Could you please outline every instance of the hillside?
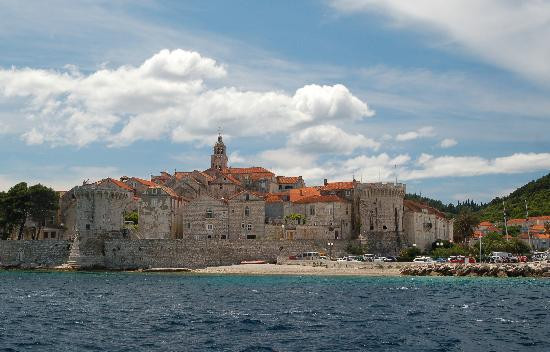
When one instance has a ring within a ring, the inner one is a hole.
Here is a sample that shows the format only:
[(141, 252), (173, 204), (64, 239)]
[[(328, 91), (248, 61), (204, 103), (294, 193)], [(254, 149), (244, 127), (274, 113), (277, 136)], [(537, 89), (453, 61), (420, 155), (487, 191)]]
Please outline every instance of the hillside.
[(464, 209), (468, 208), (479, 215), (481, 220), (496, 221), (502, 221), (503, 217), (503, 209), (502, 202), (505, 201), (508, 217), (509, 219), (514, 218), (525, 218), (525, 200), (527, 200), (529, 212), (529, 216), (533, 216), (550, 215), (550, 173), (538, 179), (530, 182), (514, 191), (510, 195), (501, 198), (497, 197), (487, 204), (477, 203), (471, 200), (461, 202), (445, 204), (441, 201), (415, 194), (406, 194), (405, 199), (409, 199), (415, 201), (427, 204), (445, 213), (450, 217), (454, 217)]
[(529, 216), (533, 216), (550, 215), (550, 174), (535, 180), (530, 182), (516, 190), (506, 197), (501, 198), (497, 197), (483, 207), (479, 213), (481, 220), (496, 221), (502, 220), (503, 216), (503, 207), (502, 203), (504, 200), (507, 210), (508, 218), (525, 218), (525, 201), (527, 200)]

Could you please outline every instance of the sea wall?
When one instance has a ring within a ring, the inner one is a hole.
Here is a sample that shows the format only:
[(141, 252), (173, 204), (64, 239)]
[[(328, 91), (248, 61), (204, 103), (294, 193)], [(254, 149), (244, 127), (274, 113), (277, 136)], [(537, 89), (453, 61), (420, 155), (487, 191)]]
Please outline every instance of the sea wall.
[[(278, 256), (288, 256), (307, 251), (326, 251), (326, 241), (302, 240), (287, 241), (282, 240), (158, 240), (111, 240), (105, 241), (105, 267), (109, 269), (120, 270), (161, 267), (170, 267), (201, 268), (209, 266), (232, 265), (247, 260), (261, 260), (276, 262)], [(332, 251), (333, 256), (343, 255), (348, 242), (342, 241), (335, 241)]]
[(70, 245), (71, 241), (57, 240), (46, 240), (38, 241), (36, 240), (32, 241), (0, 241), (0, 266), (5, 267), (34, 267), (38, 266), (51, 267), (60, 265), (64, 263), (68, 260)]
[(486, 264), (482, 263), (472, 264), (426, 264), (416, 263), (407, 265), (401, 269), (401, 274), (413, 276), (479, 276), (502, 277), (550, 277), (550, 263), (512, 263)]

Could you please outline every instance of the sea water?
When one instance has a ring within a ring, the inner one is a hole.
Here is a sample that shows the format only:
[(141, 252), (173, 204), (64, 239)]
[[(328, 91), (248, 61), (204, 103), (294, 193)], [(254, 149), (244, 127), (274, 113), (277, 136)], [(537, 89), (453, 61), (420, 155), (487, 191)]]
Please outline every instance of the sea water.
[(270, 276), (218, 276), (181, 274), (28, 272), (10, 271), (0, 273), (0, 351), (325, 351), (550, 351), (550, 280), (522, 278), (512, 279), (482, 278)]

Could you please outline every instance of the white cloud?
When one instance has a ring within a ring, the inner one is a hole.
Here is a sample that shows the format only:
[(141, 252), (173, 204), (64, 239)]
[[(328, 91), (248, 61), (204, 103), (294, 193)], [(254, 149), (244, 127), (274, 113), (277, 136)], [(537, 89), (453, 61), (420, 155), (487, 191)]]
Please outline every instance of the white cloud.
[(516, 1), (484, 0), (451, 0), (443, 1), (423, 0), (411, 1), (389, 0), (333, 0), (331, 3), (333, 7), (345, 13), (364, 12), (374, 12), (388, 15), (396, 26), (405, 28), (410, 27), (448, 39), (447, 45), (454, 47), (458, 46), (492, 64), (523, 75), (534, 81), (550, 83), (550, 44), (547, 39), (550, 35), (550, 3), (538, 0)]
[(0, 175), (0, 191), (6, 191), (14, 185), (20, 182), (26, 182), (30, 185), (39, 183), (59, 191), (68, 190), (77, 185), (81, 185), (84, 180), (94, 182), (108, 177), (112, 177), (117, 179), (122, 176), (121, 172), (117, 167), (111, 166), (70, 166), (51, 165), (39, 167), (30, 167), (25, 174), (34, 174), (30, 176), (21, 176), (21, 172), (17, 175)]
[(231, 153), (230, 154), (228, 157), (228, 161), (230, 165), (243, 163), (244, 161), (245, 163), (246, 159), (240, 155), (238, 151), (235, 151)]
[(358, 149), (370, 148), (376, 150), (380, 147), (380, 143), (366, 137), (360, 134), (350, 134), (335, 126), (331, 125), (319, 125), (301, 130), (290, 135), (288, 145), (304, 152), (322, 154), (320, 153), (335, 154), (341, 153), (348, 154)]
[(397, 141), (408, 141), (417, 139), (422, 138), (435, 136), (434, 128), (431, 126), (425, 126), (415, 131), (411, 131), (397, 135), (396, 138)]
[(427, 154), (423, 154), (416, 160), (416, 168), (410, 168), (403, 173), (402, 178), (407, 180), (418, 179), (448, 177), (460, 177), (475, 176), (491, 174), (510, 174), (531, 172), (550, 169), (550, 153), (517, 153), (512, 155), (493, 159), (488, 159), (476, 156), (441, 156), (437, 157)]
[(227, 71), (212, 59), (204, 57), (197, 53), (178, 49), (172, 51), (162, 50), (139, 66), (122, 66), (116, 69), (101, 69), (86, 76), (72, 67), (65, 72), (30, 69), (0, 69), (0, 96), (14, 104), (19, 102), (26, 118), (18, 122), (18, 131), (28, 144), (74, 145), (82, 146), (95, 142), (105, 142), (113, 146), (126, 145), (138, 140), (155, 140), (167, 137), (177, 142), (203, 140), (218, 126), (222, 126), (227, 134), (234, 136), (256, 136), (270, 133), (287, 132), (302, 124), (315, 125), (333, 121), (356, 120), (375, 114), (365, 103), (356, 97), (345, 87), (339, 84), (333, 86), (307, 85), (296, 90), (293, 96), (280, 91), (250, 91), (229, 87), (208, 88), (207, 81), (224, 77)]
[(458, 143), (455, 139), (449, 138), (444, 138), (440, 143), (440, 147), (445, 148), (453, 147), (454, 146), (458, 144)]

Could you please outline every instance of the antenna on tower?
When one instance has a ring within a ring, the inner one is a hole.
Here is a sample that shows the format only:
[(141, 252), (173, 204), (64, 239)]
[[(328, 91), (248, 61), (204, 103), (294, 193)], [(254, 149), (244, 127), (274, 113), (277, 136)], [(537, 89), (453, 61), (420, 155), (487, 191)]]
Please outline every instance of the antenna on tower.
[(397, 165), (395, 164), (394, 165), (395, 182), (395, 185), (397, 185), (398, 181), (397, 172), (397, 168), (396, 170)]
[(217, 129), (218, 135), (221, 135), (222, 133), (222, 129), (219, 125)]

